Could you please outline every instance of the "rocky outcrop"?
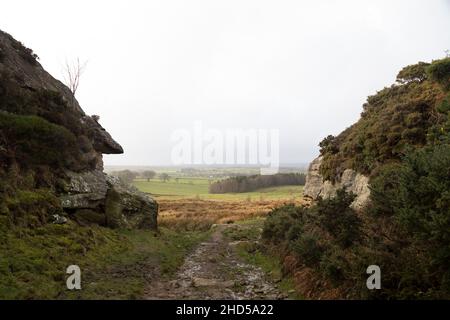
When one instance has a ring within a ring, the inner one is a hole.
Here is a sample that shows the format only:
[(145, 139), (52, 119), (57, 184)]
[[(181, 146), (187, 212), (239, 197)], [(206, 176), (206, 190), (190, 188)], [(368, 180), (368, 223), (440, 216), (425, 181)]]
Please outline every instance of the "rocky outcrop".
[(99, 123), (97, 116), (86, 115), (68, 87), (45, 71), (39, 63), (35, 54), (8, 34), (0, 31), (0, 138), (0, 180), (7, 177), (12, 168), (17, 168), (17, 175), (30, 176), (34, 178), (25, 186), (16, 187), (31, 189), (44, 188), (49, 190), (60, 199), (61, 206), (67, 216), (83, 224), (93, 223), (110, 227), (139, 228), (156, 229), (157, 223), (158, 205), (153, 199), (130, 186), (122, 184), (119, 180), (108, 176), (103, 172), (103, 161), (102, 154), (123, 154), (123, 149)]
[(70, 172), (67, 173), (69, 179), (69, 183), (65, 191), (60, 197), (63, 208), (68, 210), (85, 209), (93, 209), (98, 207), (104, 203), (108, 190), (108, 186), (106, 178), (106, 174), (99, 170), (93, 170), (80, 173)]
[(87, 116), (83, 116), (81, 120), (82, 125), (86, 126), (91, 133), (92, 138), (94, 143), (93, 148), (98, 152), (102, 154), (123, 154), (123, 149), (99, 123), (93, 117)]
[(318, 157), (312, 161), (309, 167), (306, 179), (306, 182), (303, 194), (307, 197), (314, 199), (314, 200), (320, 197), (325, 198), (333, 197), (338, 189), (345, 188), (346, 191), (354, 193), (357, 196), (352, 205), (355, 209), (361, 209), (367, 204), (370, 195), (369, 182), (369, 178), (351, 169), (346, 169), (341, 176), (339, 181), (334, 183), (328, 180), (323, 181), (323, 178), (319, 171), (322, 159), (322, 157)]
[(107, 226), (113, 228), (141, 228), (156, 229), (157, 223), (158, 204), (152, 198), (136, 189), (135, 187), (124, 184), (118, 178), (110, 176), (98, 170), (79, 173), (69, 172), (70, 181), (65, 193), (60, 197), (63, 208), (76, 220), (82, 224), (97, 224)]
[(156, 229), (157, 225), (157, 221), (158, 205), (155, 200), (144, 193), (140, 192), (137, 188), (122, 183), (121, 180), (116, 177), (110, 176), (106, 176), (107, 182), (109, 188), (107, 194), (105, 206), (106, 224), (111, 227), (143, 228)]

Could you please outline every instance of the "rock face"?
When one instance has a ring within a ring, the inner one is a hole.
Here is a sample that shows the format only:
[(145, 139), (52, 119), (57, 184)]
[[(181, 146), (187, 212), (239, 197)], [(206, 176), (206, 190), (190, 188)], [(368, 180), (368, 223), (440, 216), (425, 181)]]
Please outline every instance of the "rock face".
[(105, 213), (106, 217), (106, 224), (111, 227), (143, 228), (156, 229), (157, 225), (157, 221), (158, 205), (154, 199), (143, 193), (133, 186), (129, 186), (123, 183), (116, 177), (106, 176), (107, 182), (109, 188), (106, 199)]
[(68, 173), (71, 180), (66, 193), (61, 196), (61, 202), (64, 209), (72, 214), (69, 214), (81, 224), (97, 224), (107, 226), (113, 228), (138, 228), (157, 229), (157, 219), (158, 205), (152, 198), (136, 189), (135, 187), (124, 184), (118, 178), (110, 176), (98, 170), (79, 173)]
[[(31, 189), (46, 188), (60, 199), (61, 205), (67, 216), (83, 224), (93, 223), (110, 227), (139, 228), (156, 229), (157, 223), (158, 205), (153, 199), (134, 188), (123, 184), (117, 179), (107, 176), (103, 171), (103, 163), (102, 154), (123, 154), (123, 149), (98, 122), (98, 117), (86, 115), (68, 87), (45, 71), (39, 63), (35, 54), (8, 34), (0, 31), (0, 121), (0, 137), (7, 136), (0, 143), (0, 180), (10, 172), (12, 168), (17, 168), (17, 175), (32, 176), (34, 180), (26, 186), (16, 187)], [(49, 135), (41, 138), (39, 132)], [(42, 148), (44, 142), (46, 149)]]
[(361, 209), (367, 204), (370, 195), (369, 182), (369, 178), (350, 169), (346, 169), (341, 176), (339, 181), (333, 184), (331, 181), (324, 181), (319, 171), (322, 157), (318, 157), (312, 161), (309, 167), (306, 179), (306, 182), (304, 190), (304, 196), (311, 198), (315, 200), (319, 197), (326, 198), (334, 197), (337, 189), (344, 188), (349, 192), (356, 194), (357, 196), (352, 205), (355, 209)]

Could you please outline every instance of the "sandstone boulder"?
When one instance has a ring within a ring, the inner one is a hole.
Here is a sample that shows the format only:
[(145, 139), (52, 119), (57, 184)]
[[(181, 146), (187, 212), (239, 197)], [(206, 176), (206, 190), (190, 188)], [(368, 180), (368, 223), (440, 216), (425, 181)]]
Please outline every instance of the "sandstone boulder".
[(100, 206), (106, 197), (108, 186), (106, 180), (106, 174), (99, 170), (93, 170), (80, 173), (68, 172), (67, 175), (69, 179), (69, 183), (64, 194), (60, 197), (61, 201), (62, 207), (66, 209), (91, 209)]
[(69, 214), (75, 220), (83, 224), (95, 224), (107, 226), (113, 228), (133, 228), (156, 229), (157, 225), (158, 205), (151, 197), (139, 191), (134, 187), (123, 183), (116, 177), (110, 176), (98, 170), (79, 173), (69, 172), (68, 174), (70, 181), (66, 191), (60, 198), (62, 206)]
[(307, 197), (311, 198), (315, 200), (319, 197), (328, 198), (335, 196), (337, 190), (341, 188), (345, 188), (347, 192), (352, 192), (357, 196), (351, 206), (356, 209), (361, 209), (368, 203), (370, 194), (369, 183), (369, 178), (351, 169), (346, 169), (341, 176), (338, 182), (333, 183), (328, 180), (324, 181), (322, 176), (319, 171), (322, 157), (318, 157), (312, 161), (309, 167), (306, 179), (306, 182), (303, 194)]
[(109, 189), (106, 200), (106, 212), (107, 225), (113, 227), (143, 228), (144, 229), (156, 229), (157, 225), (158, 205), (156, 201), (133, 186), (128, 185), (122, 182), (116, 177), (107, 175), (107, 181)]

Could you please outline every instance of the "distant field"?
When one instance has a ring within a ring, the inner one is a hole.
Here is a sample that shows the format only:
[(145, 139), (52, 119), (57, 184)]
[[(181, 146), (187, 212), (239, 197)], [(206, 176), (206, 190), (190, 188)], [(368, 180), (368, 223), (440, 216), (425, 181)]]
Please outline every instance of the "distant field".
[(179, 178), (178, 182), (173, 179), (166, 182), (156, 179), (152, 179), (148, 181), (144, 179), (136, 179), (133, 184), (140, 190), (144, 192), (149, 193), (158, 198), (167, 199), (194, 198), (198, 198), (208, 200), (249, 200), (247, 199), (258, 201), (262, 200), (297, 199), (302, 197), (303, 186), (285, 186), (271, 187), (257, 190), (252, 192), (242, 193), (212, 194), (208, 194), (209, 179), (193, 177), (191, 178)]
[[(215, 167), (211, 166), (199, 167), (185, 167), (187, 168), (172, 166), (105, 166), (105, 172), (110, 173), (115, 171), (128, 170), (139, 172), (150, 170), (155, 171), (157, 174), (166, 173), (173, 177), (183, 177), (187, 178), (191, 177), (206, 178), (223, 178), (241, 175), (253, 175), (260, 174), (260, 167)], [(279, 169), (279, 173), (306, 173), (308, 165), (304, 164), (302, 165), (285, 167), (281, 166)]]
[(207, 177), (179, 177), (177, 182), (174, 178), (165, 182), (158, 179), (152, 179), (148, 181), (144, 179), (136, 179), (133, 184), (142, 191), (153, 195), (159, 203), (160, 213), (158, 219), (158, 225), (172, 229), (178, 230), (201, 231), (208, 230), (215, 223), (226, 223), (230, 221), (237, 221), (266, 216), (271, 209), (287, 203), (304, 204), (302, 196), (303, 186), (282, 186), (266, 188), (251, 192), (243, 193), (209, 194), (208, 189), (210, 181)]

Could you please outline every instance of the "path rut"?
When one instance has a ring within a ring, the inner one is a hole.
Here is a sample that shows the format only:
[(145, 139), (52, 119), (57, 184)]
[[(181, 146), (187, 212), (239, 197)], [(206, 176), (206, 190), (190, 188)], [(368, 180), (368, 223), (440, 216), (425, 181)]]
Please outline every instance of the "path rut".
[(219, 299), (230, 300), (253, 299), (284, 299), (285, 295), (278, 290), (276, 284), (272, 283), (259, 267), (245, 263), (235, 250), (237, 242), (233, 242), (223, 234), (227, 228), (235, 228), (237, 225), (216, 225), (210, 238), (198, 246), (185, 260), (184, 264), (172, 278), (153, 282), (146, 290), (146, 299)]

